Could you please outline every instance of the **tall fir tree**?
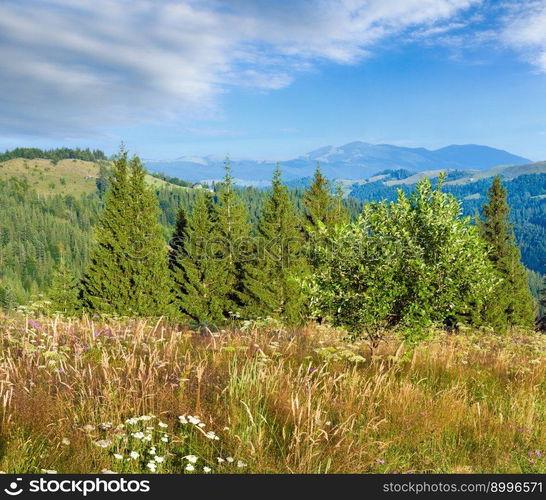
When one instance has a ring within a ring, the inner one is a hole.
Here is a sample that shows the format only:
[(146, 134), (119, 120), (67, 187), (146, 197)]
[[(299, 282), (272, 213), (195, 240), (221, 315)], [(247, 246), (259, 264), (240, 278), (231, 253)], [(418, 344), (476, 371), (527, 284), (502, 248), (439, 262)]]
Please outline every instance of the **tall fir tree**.
[(318, 163), (317, 165), (312, 183), (303, 195), (303, 200), (305, 216), (305, 226), (306, 232), (309, 236), (321, 226), (331, 230), (335, 225), (348, 221), (348, 215), (343, 204), (343, 192), (340, 184), (337, 185), (335, 194), (332, 194), (332, 185), (323, 174)]
[(180, 206), (177, 213), (174, 231), (169, 242), (169, 268), (172, 272), (177, 266), (177, 258), (184, 252), (184, 244), (186, 237), (186, 230), (188, 226), (188, 215), (184, 207)]
[(480, 223), (481, 235), (490, 247), (489, 257), (501, 279), (494, 298), (487, 307), (485, 313), (487, 322), (500, 329), (510, 326), (519, 326), (531, 328), (534, 326), (536, 314), (536, 304), (530, 292), (527, 272), (521, 261), (520, 251), (516, 243), (513, 228), (509, 221), (510, 208), (507, 202), (507, 193), (502, 183), (500, 176), (496, 176), (488, 192), (488, 203), (483, 206), (483, 212), (484, 220)]
[(153, 316), (168, 314), (172, 311), (171, 281), (167, 261), (167, 249), (158, 220), (159, 208), (156, 196), (151, 187), (147, 186), (145, 181), (146, 173), (138, 157), (133, 157), (129, 162), (127, 152), (122, 149), (114, 162), (110, 186), (105, 198), (105, 207), (100, 217), (96, 233), (96, 242), (91, 254), (90, 263), (82, 281), (81, 298), (84, 307), (93, 311), (122, 315)]
[(219, 257), (223, 259), (228, 272), (227, 283), (231, 288), (229, 299), (230, 308), (240, 308), (239, 294), (242, 290), (243, 264), (249, 256), (251, 227), (248, 210), (234, 188), (229, 159), (225, 161), (225, 176), (218, 192), (218, 202), (214, 207), (215, 235), (219, 245)]
[(224, 322), (226, 317), (234, 306), (230, 299), (232, 291), (230, 280), (230, 270), (227, 264), (227, 260), (222, 257), (217, 235), (211, 196), (207, 193), (200, 193), (195, 202), (191, 216), (186, 224), (179, 224), (177, 229), (180, 233), (173, 235), (173, 239), (179, 243), (171, 258), (171, 269), (175, 285), (176, 305), (180, 314), (199, 323), (210, 324), (218, 324)]
[(0, 310), (8, 310), (14, 308), (16, 305), (16, 300), (15, 295), (11, 287), (8, 283), (5, 283), (0, 280)]
[(337, 185), (335, 194), (332, 194), (331, 184), (328, 180), (322, 173), (318, 162), (312, 183), (309, 187), (303, 194), (304, 222), (303, 225), (307, 242), (306, 249), (309, 262), (314, 269), (318, 265), (317, 258), (317, 251), (323, 245), (328, 234), (337, 226), (349, 220), (348, 214), (343, 204), (343, 192), (340, 184)]
[(303, 198), (304, 210), (305, 208), (306, 229), (308, 232), (316, 229), (321, 225), (326, 226), (329, 224), (332, 212), (335, 202), (334, 198), (331, 193), (331, 185), (327, 178), (323, 175), (319, 164), (317, 164), (312, 183), (304, 193)]
[(308, 262), (303, 252), (304, 238), (295, 209), (286, 186), (282, 184), (280, 171), (278, 166), (273, 176), (272, 189), (265, 203), (259, 222), (255, 258), (244, 265), (243, 291), (241, 295), (247, 314), (252, 317), (270, 317), (283, 320), (290, 324), (300, 323), (303, 319), (305, 298), (300, 281), (309, 271)]
[(347, 224), (350, 220), (350, 216), (349, 212), (347, 208), (344, 204), (344, 196), (343, 187), (341, 182), (337, 182), (335, 188), (335, 199), (334, 206), (332, 212), (332, 218), (331, 225), (335, 226), (336, 225)]
[(60, 262), (52, 278), (52, 282), (48, 296), (51, 303), (51, 307), (53, 311), (66, 315), (74, 315), (80, 308), (80, 304), (78, 296), (79, 292), (79, 281), (67, 266), (63, 255)]

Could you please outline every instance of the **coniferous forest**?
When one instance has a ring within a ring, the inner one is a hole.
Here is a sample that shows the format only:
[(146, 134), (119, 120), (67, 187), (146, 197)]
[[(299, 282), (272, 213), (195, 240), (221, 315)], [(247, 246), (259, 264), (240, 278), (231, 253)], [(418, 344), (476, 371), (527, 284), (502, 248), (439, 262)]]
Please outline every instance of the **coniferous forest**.
[(235, 473), (246, 472), (545, 472), (538, 456), (544, 434), (542, 409), (545, 340), (543, 333), (544, 284), (540, 275), (525, 269), (517, 243), (505, 184), (499, 175), (489, 183), (479, 218), (465, 215), (461, 201), (444, 189), (445, 175), (434, 181), (423, 178), (413, 190), (401, 189), (394, 198), (359, 203), (323, 175), (319, 165), (311, 181), (291, 190), (283, 181), (281, 167), (276, 168), (270, 189), (237, 188), (227, 159), (223, 181), (202, 188), (164, 176), (149, 176), (139, 158), (122, 149), (112, 160), (102, 160), (91, 190), (78, 196), (36, 192), (35, 177), (10, 178), (0, 181), (2, 211), (2, 339), (6, 384), (3, 388), (4, 414), (11, 419), (0, 428), (11, 444), (0, 457), (0, 470), (7, 472)]
[[(11, 178), (1, 184), (4, 210), (16, 215), (2, 230), (3, 264), (0, 298), (5, 309), (38, 304), (51, 312), (106, 313), (122, 316), (161, 316), (217, 328), (232, 320), (273, 318), (295, 326), (322, 317), (358, 335), (368, 332), (373, 339), (383, 330), (400, 327), (411, 337), (423, 334), (414, 332), (432, 325), (452, 327), (460, 323), (504, 329), (516, 326), (532, 328), (539, 315), (539, 301), (534, 298), (516, 241), (505, 189), (500, 177), (493, 179), (480, 217), (461, 217), (461, 204), (452, 194), (443, 192), (443, 182), (420, 181), (413, 192), (400, 191), (396, 200), (365, 203), (362, 207), (344, 198), (340, 186), (333, 186), (318, 168), (309, 187), (290, 191), (283, 182), (280, 167), (274, 174), (271, 189), (235, 188), (227, 160), (225, 178), (212, 189), (193, 189), (172, 184), (158, 189), (146, 183), (146, 172), (139, 159), (122, 150), (108, 169), (102, 168), (94, 192), (77, 199), (71, 196), (38, 196), (26, 182)], [(93, 155), (103, 158), (102, 152), (60, 150), (47, 152), (50, 157)], [(22, 150), (27, 156), (37, 154), (34, 150)]]
[(486, 494), (543, 495), (546, 488), (546, 83), (546, 0), (371, 0), (209, 1), (1, 0), (0, 9), (0, 484), (7, 495), (23, 499), (39, 493), (103, 496), (108, 493), (178, 499), (196, 485), (198, 496), (280, 493), (314, 485), (339, 495), (344, 486), (376, 496)]

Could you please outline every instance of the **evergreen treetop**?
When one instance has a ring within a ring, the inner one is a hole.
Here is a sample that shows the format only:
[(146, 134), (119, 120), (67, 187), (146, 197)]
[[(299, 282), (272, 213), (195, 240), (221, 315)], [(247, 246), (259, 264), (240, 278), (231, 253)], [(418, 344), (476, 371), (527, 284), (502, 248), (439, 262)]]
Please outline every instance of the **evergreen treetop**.
[(183, 233), (174, 236), (180, 245), (174, 249), (171, 259), (171, 269), (175, 284), (176, 304), (181, 315), (199, 323), (212, 324), (218, 324), (224, 322), (229, 312), (233, 310), (233, 304), (230, 298), (232, 290), (228, 260), (222, 257), (218, 250), (222, 248), (218, 243), (213, 214), (212, 200), (208, 191), (198, 194), (191, 216), (186, 225), (180, 224), (178, 228)]
[(89, 266), (82, 282), (81, 297), (85, 308), (95, 311), (123, 315), (156, 316), (171, 313), (171, 283), (167, 265), (167, 250), (158, 221), (159, 208), (155, 194), (145, 183), (145, 171), (138, 157), (133, 157), (129, 162), (127, 152), (122, 149), (115, 160), (109, 187), (105, 200), (105, 206), (100, 218), (96, 232), (96, 242), (91, 255)]
[(485, 313), (486, 321), (498, 329), (502, 329), (513, 325), (532, 328), (535, 322), (536, 310), (536, 305), (530, 291), (527, 272), (521, 261), (520, 251), (516, 243), (512, 226), (509, 221), (510, 209), (507, 202), (507, 193), (502, 183), (500, 176), (496, 176), (488, 192), (488, 203), (483, 206), (483, 212), (484, 220), (479, 223), (482, 236), (489, 246), (489, 257), (502, 281), (497, 287), (495, 296), (486, 307)]
[(251, 316), (281, 318), (291, 325), (302, 321), (304, 294), (299, 280), (308, 273), (308, 263), (303, 252), (304, 238), (295, 209), (286, 186), (282, 183), (280, 170), (278, 166), (274, 173), (271, 190), (265, 203), (258, 226), (259, 238), (258, 238), (255, 258), (244, 266), (244, 288), (242, 296), (248, 312)]

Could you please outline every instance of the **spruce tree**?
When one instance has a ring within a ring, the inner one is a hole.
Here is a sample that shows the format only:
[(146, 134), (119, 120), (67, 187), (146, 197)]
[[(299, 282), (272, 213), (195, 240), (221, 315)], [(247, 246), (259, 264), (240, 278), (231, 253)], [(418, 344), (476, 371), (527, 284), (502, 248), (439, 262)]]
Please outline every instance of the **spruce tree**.
[(331, 184), (322, 173), (318, 162), (312, 183), (303, 195), (304, 213), (304, 226), (307, 243), (307, 254), (310, 262), (314, 268), (317, 264), (316, 259), (316, 253), (320, 246), (324, 244), (327, 234), (333, 231), (336, 226), (348, 221), (348, 214), (343, 204), (343, 193), (340, 183), (336, 187), (336, 191), (335, 195), (332, 194)]
[(332, 213), (330, 225), (334, 226), (348, 223), (350, 219), (349, 213), (343, 202), (344, 197), (343, 188), (341, 182), (338, 182), (335, 187), (335, 199), (333, 208)]
[(60, 263), (53, 276), (49, 294), (49, 299), (51, 302), (52, 311), (61, 313), (65, 315), (73, 315), (80, 307), (78, 295), (79, 291), (79, 282), (74, 275), (66, 265), (64, 257), (61, 257)]
[(241, 296), (246, 308), (246, 314), (252, 317), (270, 317), (283, 320), (290, 324), (295, 324), (302, 321), (304, 297), (300, 281), (308, 272), (308, 264), (303, 252), (304, 238), (295, 209), (286, 186), (282, 184), (280, 171), (278, 166), (273, 176), (272, 189), (265, 203), (259, 222), (255, 257), (244, 266), (243, 292)]
[(180, 244), (176, 249), (171, 260), (171, 269), (175, 284), (176, 305), (180, 314), (200, 323), (213, 324), (222, 323), (233, 307), (230, 297), (232, 290), (230, 280), (230, 273), (226, 258), (222, 258), (221, 247), (218, 242), (213, 215), (212, 201), (209, 193), (200, 193), (195, 202), (191, 216), (186, 225), (180, 224), (178, 229), (182, 232), (173, 236)]
[(334, 198), (331, 193), (331, 187), (330, 183), (322, 173), (319, 164), (317, 165), (312, 183), (304, 193), (303, 200), (305, 209), (306, 229), (308, 233), (319, 228), (319, 226), (328, 226), (330, 222), (335, 202)]
[(11, 309), (16, 306), (16, 301), (15, 296), (11, 287), (9, 284), (5, 283), (0, 280), (0, 309), (7, 310)]
[(238, 296), (242, 289), (242, 282), (243, 264), (248, 257), (250, 244), (251, 226), (249, 222), (249, 212), (234, 189), (230, 162), (226, 159), (225, 166), (226, 173), (222, 184), (218, 192), (218, 203), (214, 206), (215, 236), (219, 245), (220, 258), (224, 259), (224, 264), (228, 272), (227, 283), (231, 289), (229, 296), (229, 308), (233, 310), (233, 305), (239, 303)]
[(146, 172), (137, 156), (128, 161), (127, 153), (122, 149), (115, 161), (110, 186), (105, 199), (105, 206), (98, 223), (95, 246), (92, 251), (89, 266), (82, 281), (81, 297), (84, 307), (93, 311), (123, 315), (154, 316), (171, 313), (171, 282), (167, 262), (167, 249), (158, 220), (159, 210), (157, 199), (155, 194), (145, 181)]
[(492, 302), (487, 306), (485, 314), (487, 322), (500, 329), (515, 325), (532, 328), (535, 322), (536, 310), (536, 305), (529, 288), (527, 271), (521, 262), (520, 251), (516, 243), (513, 228), (509, 221), (510, 208), (507, 202), (507, 193), (502, 184), (500, 176), (496, 176), (488, 192), (488, 203), (483, 206), (483, 213), (484, 219), (480, 224), (481, 233), (483, 238), (488, 244), (490, 248), (489, 258), (493, 264), (501, 280), (498, 286), (496, 295)]
[(184, 250), (184, 243), (186, 236), (186, 229), (188, 225), (188, 216), (184, 207), (180, 206), (178, 210), (173, 234), (169, 242), (169, 267), (172, 272), (177, 266), (176, 262), (178, 257)]

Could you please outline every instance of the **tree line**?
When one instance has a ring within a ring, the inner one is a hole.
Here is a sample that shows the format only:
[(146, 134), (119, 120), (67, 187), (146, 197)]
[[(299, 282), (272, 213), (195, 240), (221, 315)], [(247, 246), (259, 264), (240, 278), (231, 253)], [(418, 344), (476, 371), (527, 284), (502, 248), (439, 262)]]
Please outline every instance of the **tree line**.
[(7, 150), (3, 153), (0, 153), (0, 162), (6, 161), (15, 158), (34, 159), (42, 158), (51, 160), (56, 163), (57, 162), (64, 159), (76, 159), (88, 161), (93, 161), (106, 160), (108, 159), (104, 152), (98, 149), (92, 150), (88, 148), (84, 149), (76, 148), (59, 148), (47, 150), (43, 150), (38, 148), (16, 148), (12, 150)]
[(292, 326), (313, 319), (342, 326), (354, 335), (367, 335), (374, 341), (386, 330), (398, 329), (410, 340), (418, 339), (430, 326), (453, 327), (462, 324), (486, 326), (501, 330), (514, 326), (533, 328), (537, 310), (508, 218), (506, 191), (497, 177), (489, 191), (483, 219), (476, 226), (470, 217), (461, 217), (461, 205), (453, 195), (442, 192), (442, 180), (434, 186), (425, 178), (409, 196), (400, 190), (397, 201), (368, 203), (355, 220), (351, 220), (340, 190), (334, 191), (318, 166), (313, 181), (300, 199), (304, 210), (299, 211), (277, 168), (259, 211), (258, 223), (253, 227), (249, 210), (238, 190), (234, 188), (229, 166), (216, 194), (197, 189), (191, 211), (185, 203), (178, 210), (174, 231), (165, 245), (158, 199), (153, 189), (145, 184), (145, 170), (140, 160), (123, 151), (115, 158), (88, 265), (81, 280), (76, 280), (65, 266), (59, 266), (51, 296), (56, 310), (69, 314), (79, 310), (126, 316), (166, 316), (184, 321), (217, 326), (233, 319), (275, 318)]
[[(526, 267), (543, 275), (546, 274), (546, 199), (546, 173), (540, 173), (519, 176), (513, 179), (504, 179), (504, 184), (507, 189), (507, 200), (511, 208), (509, 219), (513, 223), (517, 242), (522, 254), (522, 259)], [(484, 198), (491, 184), (491, 178), (485, 178), (466, 184), (449, 184), (444, 187), (444, 191), (452, 194), (462, 202), (463, 214), (472, 216), (481, 213)], [(350, 196), (355, 198), (365, 203), (373, 200), (384, 199), (392, 201), (396, 200), (398, 189), (402, 189), (408, 194), (414, 189), (414, 185), (387, 186), (380, 180), (352, 186)], [(415, 173), (402, 170), (394, 171), (388, 170), (381, 173), (386, 174), (391, 178), (405, 178)], [(456, 171), (447, 173), (446, 181), (454, 180), (466, 173)]]

